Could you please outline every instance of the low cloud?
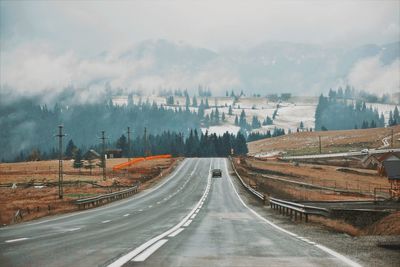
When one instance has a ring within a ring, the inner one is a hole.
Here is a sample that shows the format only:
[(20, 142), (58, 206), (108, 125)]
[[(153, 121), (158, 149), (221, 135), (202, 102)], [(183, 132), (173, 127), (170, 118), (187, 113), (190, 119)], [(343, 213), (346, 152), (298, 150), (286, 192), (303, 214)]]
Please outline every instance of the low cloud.
[(394, 93), (400, 91), (400, 60), (398, 59), (394, 61), (388, 65), (384, 65), (380, 60), (379, 56), (375, 56), (361, 60), (355, 64), (348, 76), (348, 82), (356, 88), (365, 90), (374, 93)]
[(237, 74), (228, 70), (216, 61), (205, 64), (198, 69), (189, 69), (184, 66), (172, 66), (167, 69), (160, 69), (154, 56), (150, 54), (136, 59), (129, 58), (125, 60), (122, 55), (127, 51), (119, 50), (111, 51), (104, 56), (87, 59), (82, 59), (76, 54), (72, 52), (55, 52), (49, 45), (39, 44), (33, 44), (17, 47), (4, 53), (1, 59), (1, 85), (3, 92), (7, 91), (10, 96), (16, 97), (20, 96), (39, 97), (46, 103), (52, 102), (61, 94), (68, 90), (69, 100), (78, 103), (96, 102), (104, 96), (106, 87), (117, 93), (138, 90), (150, 93), (157, 89), (170, 88), (193, 89), (200, 85), (218, 90), (222, 90), (240, 85)]

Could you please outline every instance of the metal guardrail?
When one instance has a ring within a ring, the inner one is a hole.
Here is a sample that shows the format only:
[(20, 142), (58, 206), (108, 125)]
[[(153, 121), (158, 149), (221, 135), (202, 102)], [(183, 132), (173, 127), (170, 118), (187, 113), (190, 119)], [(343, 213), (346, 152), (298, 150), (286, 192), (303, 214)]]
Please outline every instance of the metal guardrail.
[(107, 194), (101, 195), (94, 197), (82, 199), (74, 200), (74, 204), (78, 205), (79, 209), (93, 206), (97, 206), (105, 203), (114, 201), (116, 200), (125, 198), (134, 194), (138, 191), (140, 183), (137, 183), (136, 185), (128, 189), (123, 190)]
[(251, 193), (258, 198), (263, 201), (264, 205), (266, 201), (266, 196), (263, 194), (257, 191), (245, 183), (237, 171), (234, 165), (232, 158), (230, 156), (230, 162), (231, 160), (232, 167), (235, 173), (241, 182), (244, 187)]
[(305, 221), (306, 222), (308, 222), (308, 215), (316, 215), (320, 216), (329, 217), (330, 213), (328, 209), (324, 208), (317, 207), (305, 205), (297, 203), (271, 197), (269, 198), (270, 206), (271, 208), (277, 210), (282, 214), (289, 216), (295, 219), (296, 221), (299, 214), (300, 219), (301, 221), (304, 213)]
[[(305, 205), (276, 198), (270, 197), (269, 198), (270, 207), (276, 210), (279, 210), (280, 213), (295, 218), (293, 219), (297, 220), (298, 215), (301, 221), (304, 214), (305, 221), (308, 222), (308, 215), (316, 215), (320, 216), (329, 217), (330, 213), (328, 209), (324, 208), (317, 207)], [(237, 171), (234, 165), (232, 158), (230, 158), (233, 170), (241, 182), (244, 187), (250, 192), (258, 198), (262, 200), (265, 205), (267, 197), (263, 194), (255, 190), (245, 183)]]

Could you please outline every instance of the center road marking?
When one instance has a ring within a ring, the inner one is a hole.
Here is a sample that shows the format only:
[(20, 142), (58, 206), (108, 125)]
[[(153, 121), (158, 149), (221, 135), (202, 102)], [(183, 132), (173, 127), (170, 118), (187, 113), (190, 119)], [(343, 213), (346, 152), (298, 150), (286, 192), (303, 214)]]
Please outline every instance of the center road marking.
[[(287, 230), (286, 230), (263, 217), (244, 203), (244, 202), (238, 193), (232, 181), (232, 179), (228, 171), (227, 162), (227, 160), (225, 160), (225, 168), (228, 178), (229, 181), (237, 197), (244, 207), (245, 207), (256, 216), (263, 221), (278, 230), (292, 236), (296, 238), (299, 236), (295, 234)], [(312, 242), (315, 247), (317, 247), (327, 253), (337, 258), (348, 265), (354, 267), (361, 267), (361, 265), (353, 261), (339, 253), (328, 248), (322, 245), (320, 245), (309, 240), (308, 241)]]
[[(123, 265), (129, 261), (134, 258), (141, 253), (157, 242), (176, 231), (189, 221), (189, 218), (193, 215), (195, 211), (200, 205), (202, 201), (204, 201), (206, 193), (209, 191), (211, 183), (211, 173), (212, 159), (209, 168), (209, 174), (207, 178), (207, 185), (205, 190), (201, 198), (189, 213), (186, 217), (185, 217), (177, 224), (165, 232), (149, 240), (133, 250), (127, 254), (119, 258), (107, 266), (110, 267), (119, 267)], [(161, 242), (163, 243), (159, 243), (158, 247), (156, 247), (152, 253), (162, 246), (166, 241)]]
[(125, 214), (122, 216), (126, 217), (130, 215), (129, 213)]
[(17, 238), (19, 239), (6, 240), (5, 243), (12, 243), (21, 241), (29, 239), (30, 238)]
[(104, 224), (110, 222), (112, 221), (110, 220), (104, 220), (106, 221), (104, 221), (100, 222)]
[(132, 261), (137, 262), (142, 262), (144, 261), (158, 249), (168, 241), (167, 239), (162, 239), (157, 242), (149, 248), (137, 256), (133, 259), (132, 260)]
[(67, 232), (71, 232), (76, 231), (82, 229), (80, 228), (71, 228), (73, 229), (68, 229)]

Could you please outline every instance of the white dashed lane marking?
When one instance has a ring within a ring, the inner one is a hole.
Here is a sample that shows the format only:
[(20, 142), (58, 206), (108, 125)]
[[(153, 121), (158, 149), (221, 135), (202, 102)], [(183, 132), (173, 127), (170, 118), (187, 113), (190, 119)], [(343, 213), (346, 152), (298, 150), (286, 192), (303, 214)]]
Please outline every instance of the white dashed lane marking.
[(6, 240), (5, 243), (12, 243), (22, 241), (29, 239), (30, 238), (17, 238), (19, 239)]

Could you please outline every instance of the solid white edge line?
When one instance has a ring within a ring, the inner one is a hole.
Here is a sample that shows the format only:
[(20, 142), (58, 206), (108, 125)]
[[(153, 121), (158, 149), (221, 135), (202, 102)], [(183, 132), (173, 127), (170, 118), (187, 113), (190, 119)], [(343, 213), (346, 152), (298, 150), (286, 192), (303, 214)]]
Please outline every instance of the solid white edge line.
[[(296, 237), (299, 236), (295, 234), (282, 228), (268, 220), (260, 215), (255, 211), (246, 205), (243, 200), (242, 200), (235, 187), (230, 176), (227, 165), (227, 160), (225, 160), (225, 168), (227, 175), (236, 195), (242, 204), (261, 220), (275, 228), (280, 231), (292, 236)], [(353, 261), (341, 254), (337, 252), (322, 245), (320, 245), (314, 242), (316, 247), (317, 247), (327, 253), (337, 258), (350, 266), (355, 267), (361, 267), (362, 265)]]
[[(167, 236), (175, 231), (185, 224), (193, 214), (200, 204), (201, 202), (204, 198), (204, 196), (207, 191), (208, 185), (201, 198), (195, 206), (187, 216), (183, 218), (183, 220), (176, 225), (165, 232), (149, 240), (141, 245), (130, 252), (124, 255), (107, 266), (110, 267), (119, 267), (123, 265), (152, 245), (156, 242)], [(213, 159), (212, 161), (211, 159), (209, 170), (209, 174), (207, 180), (207, 185), (211, 184), (211, 168)]]
[(142, 262), (144, 261), (150, 256), (163, 245), (169, 240), (166, 239), (162, 239), (158, 241), (150, 247), (148, 248), (143, 252), (137, 256), (133, 259), (130, 261), (138, 262)]
[(174, 237), (184, 230), (184, 228), (180, 228), (174, 232), (167, 237)]
[(12, 243), (21, 241), (29, 239), (30, 238), (17, 238), (19, 239), (6, 240), (5, 243)]
[[(148, 190), (150, 191), (146, 191), (142, 194), (135, 197), (128, 198), (100, 207), (93, 209), (83, 211), (70, 214), (63, 216), (42, 221), (31, 223), (25, 224), (21, 224), (15, 227), (19, 227), (20, 227), (37, 225), (45, 223), (73, 217), (78, 215), (90, 213), (117, 206), (139, 199), (159, 189), (160, 188), (178, 174), (181, 169), (185, 166), (186, 166), (190, 159), (185, 159), (180, 165), (180, 166), (171, 173), (167, 179), (162, 182), (155, 187)], [(9, 227), (11, 228), (9, 229), (14, 228), (14, 227)], [(4, 230), (7, 228), (3, 228)]]

